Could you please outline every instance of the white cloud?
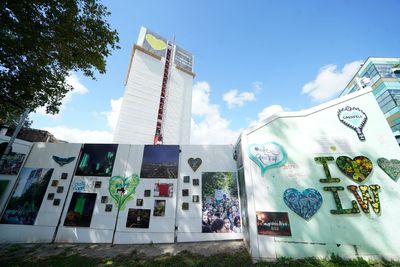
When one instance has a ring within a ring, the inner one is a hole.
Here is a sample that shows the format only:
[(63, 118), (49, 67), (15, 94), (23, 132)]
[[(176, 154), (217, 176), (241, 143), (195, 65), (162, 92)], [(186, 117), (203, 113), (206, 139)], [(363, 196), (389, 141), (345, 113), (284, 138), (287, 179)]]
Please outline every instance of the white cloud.
[(76, 75), (72, 73), (66, 79), (66, 83), (74, 87), (74, 90), (68, 92), (62, 100), (59, 109), (60, 110), (58, 114), (53, 115), (49, 114), (46, 113), (46, 108), (44, 107), (39, 107), (34, 111), (38, 114), (47, 116), (51, 118), (59, 118), (63, 112), (64, 112), (67, 107), (67, 105), (71, 102), (73, 95), (81, 95), (85, 94), (89, 92), (88, 88), (81, 83)]
[(108, 143), (112, 142), (113, 136), (111, 132), (107, 131), (89, 130), (85, 130), (74, 128), (70, 128), (66, 126), (63, 125), (59, 126), (42, 128), (54, 135), (57, 139), (69, 142), (70, 143)]
[(102, 115), (106, 116), (107, 122), (107, 124), (113, 132), (116, 126), (120, 111), (123, 100), (123, 97), (118, 98), (120, 99), (112, 99), (110, 100), (111, 110), (109, 111), (101, 112)]
[(258, 120), (254, 121), (252, 121), (249, 123), (249, 127), (255, 126), (256, 125), (267, 118), (277, 113), (283, 112), (284, 110), (282, 106), (278, 105), (273, 105), (265, 107), (259, 114), (258, 112)]
[(211, 90), (209, 84), (206, 82), (198, 82), (193, 86), (192, 114), (202, 117), (198, 123), (192, 117), (191, 134), (191, 144), (234, 144), (239, 135), (240, 131), (235, 131), (230, 128), (230, 121), (222, 117), (219, 110), (219, 106), (210, 103), (210, 96)]
[(263, 87), (263, 83), (259, 81), (256, 81), (252, 83), (253, 92), (256, 93), (258, 93), (262, 91)]
[(307, 94), (311, 96), (313, 100), (320, 101), (328, 100), (334, 97), (344, 89), (347, 84), (355, 74), (360, 67), (363, 61), (354, 61), (345, 65), (341, 70), (337, 70), (337, 66), (332, 64), (324, 66), (320, 69), (318, 74), (314, 81), (309, 82), (303, 86), (302, 90), (302, 94)]
[(227, 103), (229, 108), (240, 107), (244, 105), (246, 103), (244, 102), (249, 102), (255, 100), (255, 94), (252, 92), (242, 92), (238, 94), (238, 90), (236, 89), (232, 89), (223, 95), (223, 100)]

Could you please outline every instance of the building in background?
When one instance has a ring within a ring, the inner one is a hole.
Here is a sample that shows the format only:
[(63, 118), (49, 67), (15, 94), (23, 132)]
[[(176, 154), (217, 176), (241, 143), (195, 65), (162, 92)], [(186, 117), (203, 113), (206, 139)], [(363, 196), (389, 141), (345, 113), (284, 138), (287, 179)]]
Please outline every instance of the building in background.
[(359, 90), (370, 85), (373, 89), (373, 93), (380, 107), (386, 118), (397, 141), (400, 145), (400, 58), (379, 58), (369, 57), (358, 71), (350, 82), (342, 92), (339, 97)]
[(114, 135), (114, 143), (143, 144), (189, 144), (190, 140), (191, 109), (192, 101), (192, 87), (194, 75), (193, 68), (193, 55), (179, 47), (172, 42), (143, 27), (142, 26), (137, 42), (133, 47), (129, 68), (125, 84), (125, 91), (121, 108)]

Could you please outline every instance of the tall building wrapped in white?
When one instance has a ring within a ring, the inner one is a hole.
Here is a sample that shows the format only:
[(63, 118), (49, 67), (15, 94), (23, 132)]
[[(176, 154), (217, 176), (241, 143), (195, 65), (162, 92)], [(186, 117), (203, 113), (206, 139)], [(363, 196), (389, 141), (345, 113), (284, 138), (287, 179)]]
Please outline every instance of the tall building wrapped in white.
[(128, 73), (125, 85), (125, 91), (121, 109), (114, 134), (114, 143), (142, 144), (190, 144), (191, 107), (192, 103), (192, 85), (194, 76), (193, 69), (193, 55), (142, 26), (137, 43), (133, 47)]

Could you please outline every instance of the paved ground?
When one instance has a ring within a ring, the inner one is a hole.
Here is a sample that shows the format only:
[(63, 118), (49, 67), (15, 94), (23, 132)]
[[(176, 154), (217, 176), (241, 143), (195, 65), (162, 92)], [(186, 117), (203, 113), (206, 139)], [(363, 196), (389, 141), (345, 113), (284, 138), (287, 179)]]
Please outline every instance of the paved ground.
[(161, 255), (174, 255), (188, 251), (193, 254), (197, 254), (207, 256), (225, 253), (233, 254), (245, 250), (245, 246), (242, 240), (238, 241), (229, 241), (207, 242), (186, 243), (141, 245), (116, 245), (112, 246), (109, 244), (29, 244), (0, 244), (0, 256), (5, 255), (16, 254), (29, 256), (30, 255), (38, 257), (45, 257), (57, 255), (64, 253), (68, 255), (77, 254), (84, 256), (100, 258), (109, 258), (121, 255), (130, 255), (134, 254), (145, 257), (153, 257)]

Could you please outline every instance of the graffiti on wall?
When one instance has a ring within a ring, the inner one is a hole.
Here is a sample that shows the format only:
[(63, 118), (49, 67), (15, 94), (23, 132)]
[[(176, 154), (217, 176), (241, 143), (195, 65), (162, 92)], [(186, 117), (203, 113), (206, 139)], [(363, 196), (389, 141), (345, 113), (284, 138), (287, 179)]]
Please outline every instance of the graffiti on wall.
[(132, 174), (132, 175), (128, 177), (114, 176), (109, 180), (109, 192), (112, 198), (114, 199), (117, 206), (122, 211), (125, 207), (126, 203), (134, 198), (134, 196), (135, 192), (140, 180), (139, 176), (136, 174)]
[(261, 171), (261, 175), (264, 175), (265, 171), (268, 169), (281, 166), (286, 162), (287, 156), (285, 149), (279, 144), (275, 142), (268, 142), (270, 143), (258, 144), (251, 144), (248, 149), (248, 153), (250, 158), (260, 167)]

